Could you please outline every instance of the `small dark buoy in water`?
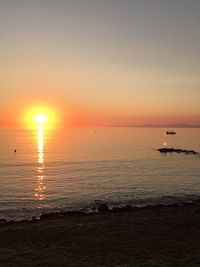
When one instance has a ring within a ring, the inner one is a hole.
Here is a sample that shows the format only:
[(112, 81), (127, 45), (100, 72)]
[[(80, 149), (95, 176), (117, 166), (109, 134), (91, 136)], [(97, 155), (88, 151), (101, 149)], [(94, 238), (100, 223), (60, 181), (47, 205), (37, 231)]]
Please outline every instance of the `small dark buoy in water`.
[(17, 151), (15, 148), (14, 150), (15, 154)]

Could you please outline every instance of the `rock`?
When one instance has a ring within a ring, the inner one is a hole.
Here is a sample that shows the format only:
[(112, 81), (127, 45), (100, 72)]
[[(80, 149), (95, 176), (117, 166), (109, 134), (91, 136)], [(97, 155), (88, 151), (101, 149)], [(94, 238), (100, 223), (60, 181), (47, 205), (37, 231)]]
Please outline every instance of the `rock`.
[(161, 148), (157, 150), (161, 153), (170, 153), (174, 152), (177, 153), (192, 154), (199, 154), (199, 153), (193, 150), (178, 149), (174, 148)]
[(104, 204), (100, 204), (97, 208), (98, 211), (101, 212), (108, 212), (109, 210), (109, 209), (108, 205)]

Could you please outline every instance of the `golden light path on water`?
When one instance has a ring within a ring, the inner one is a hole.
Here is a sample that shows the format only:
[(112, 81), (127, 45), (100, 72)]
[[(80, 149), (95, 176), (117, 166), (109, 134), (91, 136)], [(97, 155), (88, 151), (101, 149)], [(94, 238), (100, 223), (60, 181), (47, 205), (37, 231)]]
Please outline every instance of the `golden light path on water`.
[(40, 200), (46, 199), (45, 198), (45, 190), (46, 188), (44, 182), (44, 126), (42, 125), (38, 125), (37, 129), (38, 131), (38, 154), (37, 161), (38, 165), (37, 170), (37, 185), (35, 189), (35, 197)]

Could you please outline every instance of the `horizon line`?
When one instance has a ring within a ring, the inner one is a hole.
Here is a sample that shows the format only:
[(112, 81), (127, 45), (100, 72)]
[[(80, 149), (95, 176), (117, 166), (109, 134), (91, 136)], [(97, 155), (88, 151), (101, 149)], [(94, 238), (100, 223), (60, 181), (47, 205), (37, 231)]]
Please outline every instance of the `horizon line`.
[[(109, 125), (73, 125), (62, 127), (65, 128), (110, 128), (131, 128), (200, 128), (200, 125), (184, 124), (174, 124), (158, 125), (154, 124), (148, 125), (118, 125), (113, 124)], [(1, 127), (0, 125), (0, 129), (11, 129), (20, 130), (25, 129), (29, 129), (31, 128), (25, 127), (17, 127), (11, 126)], [(55, 127), (58, 128), (63, 128), (61, 127)]]

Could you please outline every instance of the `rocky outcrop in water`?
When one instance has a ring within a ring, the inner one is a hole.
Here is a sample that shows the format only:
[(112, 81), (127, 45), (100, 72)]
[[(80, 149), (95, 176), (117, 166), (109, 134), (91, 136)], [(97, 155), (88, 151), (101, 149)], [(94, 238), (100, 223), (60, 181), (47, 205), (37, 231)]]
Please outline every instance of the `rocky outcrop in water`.
[(160, 148), (157, 150), (161, 153), (177, 153), (192, 154), (199, 154), (199, 153), (193, 150), (178, 149), (176, 148)]

